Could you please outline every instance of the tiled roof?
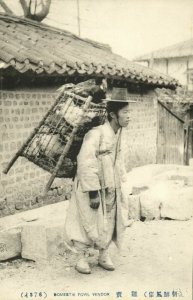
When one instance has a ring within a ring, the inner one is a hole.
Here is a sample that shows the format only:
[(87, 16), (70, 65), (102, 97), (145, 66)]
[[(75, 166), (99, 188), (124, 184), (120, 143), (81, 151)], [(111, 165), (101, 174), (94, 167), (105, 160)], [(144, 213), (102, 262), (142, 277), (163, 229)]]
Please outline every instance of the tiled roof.
[(129, 61), (122, 57), (111, 52), (110, 48), (102, 44), (91, 41), (92, 40), (83, 39), (69, 32), (48, 26), (44, 24), (33, 21), (27, 19), (0, 14), (0, 68), (12, 67), (22, 73), (29, 71), (37, 73), (57, 75), (63, 76), (81, 74), (92, 76), (98, 75), (116, 79), (137, 82), (146, 84), (150, 84), (155, 86), (174, 87), (178, 85), (177, 81), (171, 77)]
[(136, 57), (134, 60), (135, 61), (142, 61), (151, 60), (152, 58), (157, 59), (167, 58), (178, 57), (182, 57), (193, 56), (193, 39), (191, 39), (186, 41), (185, 41), (163, 48), (160, 49), (141, 56)]
[(158, 97), (158, 101), (159, 100), (164, 103), (183, 104), (188, 104), (193, 105), (193, 93), (192, 91), (188, 91), (184, 88), (179, 87), (174, 91), (173, 91), (163, 88), (156, 88), (155, 91)]

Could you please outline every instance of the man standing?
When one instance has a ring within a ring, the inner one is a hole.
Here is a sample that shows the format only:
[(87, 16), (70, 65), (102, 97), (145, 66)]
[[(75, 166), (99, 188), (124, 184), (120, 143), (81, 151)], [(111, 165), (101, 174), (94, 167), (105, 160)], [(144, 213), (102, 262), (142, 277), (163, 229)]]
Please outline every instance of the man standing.
[(121, 184), (125, 175), (124, 163), (122, 157), (122, 145), (121, 141), (122, 135), (122, 128), (127, 126), (129, 121), (128, 108), (128, 102), (125, 100), (112, 100), (107, 103), (107, 120), (104, 125), (98, 126), (92, 129), (85, 135), (81, 149), (77, 158), (77, 174), (74, 181), (74, 188), (66, 219), (65, 230), (68, 241), (80, 253), (76, 266), (76, 270), (81, 273), (88, 274), (92, 272), (84, 254), (90, 246), (99, 250), (99, 266), (112, 272), (115, 268), (107, 251), (112, 240), (116, 243), (117, 247), (121, 246), (124, 229), (126, 228), (128, 212), (127, 207), (127, 200), (121, 190)]

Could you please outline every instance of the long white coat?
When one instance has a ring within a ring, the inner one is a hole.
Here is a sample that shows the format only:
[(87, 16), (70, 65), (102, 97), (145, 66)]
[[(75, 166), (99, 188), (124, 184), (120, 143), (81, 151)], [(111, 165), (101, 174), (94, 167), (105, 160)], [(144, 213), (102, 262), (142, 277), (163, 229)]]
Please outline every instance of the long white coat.
[[(65, 233), (68, 243), (79, 242), (89, 246), (95, 247), (99, 249), (103, 249), (107, 248), (111, 240), (114, 240), (117, 246), (120, 247), (124, 230), (127, 224), (128, 216), (128, 212), (127, 199), (123, 193), (121, 187), (122, 182), (124, 181), (125, 171), (122, 155), (122, 145), (121, 141), (122, 135), (122, 129), (115, 134), (108, 121), (104, 124), (94, 128), (88, 132), (85, 136), (81, 149), (77, 158), (77, 174), (74, 183), (74, 187), (72, 197), (70, 200), (65, 227)], [(97, 210), (90, 207), (89, 191), (96, 191), (100, 191), (100, 205)]]

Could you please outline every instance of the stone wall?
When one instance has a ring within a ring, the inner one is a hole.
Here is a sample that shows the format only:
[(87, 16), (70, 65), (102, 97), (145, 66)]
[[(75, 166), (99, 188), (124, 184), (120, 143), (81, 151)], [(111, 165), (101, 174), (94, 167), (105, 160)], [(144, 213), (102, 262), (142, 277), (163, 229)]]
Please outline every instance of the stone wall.
[(19, 157), (6, 176), (3, 172), (2, 172), (10, 160), (21, 146), (33, 129), (34, 129), (53, 103), (55, 97), (54, 93), (38, 91), (18, 91), (14, 92), (8, 91), (0, 91), (0, 217), (36, 207), (70, 198), (71, 186), (71, 181), (68, 180), (56, 179), (53, 185), (53, 190), (51, 190), (46, 198), (41, 196), (43, 190), (50, 176), (50, 174), (33, 164), (23, 157)]

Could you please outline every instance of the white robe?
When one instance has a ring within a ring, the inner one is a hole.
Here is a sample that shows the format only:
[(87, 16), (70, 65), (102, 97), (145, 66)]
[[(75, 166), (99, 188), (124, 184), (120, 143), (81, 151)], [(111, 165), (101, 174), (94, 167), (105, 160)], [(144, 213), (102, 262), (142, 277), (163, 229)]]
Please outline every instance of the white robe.
[[(81, 149), (77, 158), (77, 174), (74, 183), (74, 187), (67, 214), (65, 226), (65, 235), (69, 244), (73, 245), (73, 242), (78, 242), (88, 247), (90, 246), (99, 249), (106, 249), (113, 239), (119, 248), (120, 247), (124, 230), (127, 225), (128, 217), (128, 210), (127, 199), (120, 188), (126, 174), (122, 157), (121, 136), (121, 129), (115, 134), (108, 121), (104, 124), (94, 128), (85, 135)], [(100, 201), (100, 205), (98, 209), (94, 209), (90, 208), (89, 191), (95, 191), (99, 190)]]

